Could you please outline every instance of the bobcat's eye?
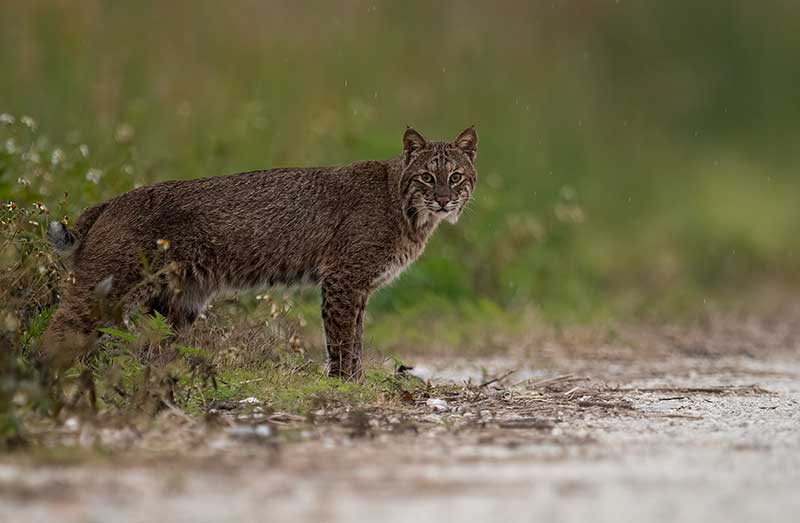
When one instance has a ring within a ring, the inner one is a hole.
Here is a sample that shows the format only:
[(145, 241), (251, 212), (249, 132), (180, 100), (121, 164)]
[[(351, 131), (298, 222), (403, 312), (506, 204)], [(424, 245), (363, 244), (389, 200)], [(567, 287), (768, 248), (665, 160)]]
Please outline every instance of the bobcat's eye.
[(432, 184), (436, 181), (432, 174), (428, 173), (423, 173), (420, 178), (424, 183), (428, 184)]
[(459, 182), (463, 177), (463, 175), (459, 172), (454, 172), (450, 175), (449, 180), (451, 184), (455, 184)]

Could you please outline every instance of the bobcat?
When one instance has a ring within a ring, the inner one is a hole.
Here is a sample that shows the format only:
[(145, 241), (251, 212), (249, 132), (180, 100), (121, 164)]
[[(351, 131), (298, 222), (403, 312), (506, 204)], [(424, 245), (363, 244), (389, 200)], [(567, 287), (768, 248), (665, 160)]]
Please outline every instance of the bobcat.
[[(45, 354), (51, 361), (68, 360), (92, 347), (99, 323), (111, 319), (97, 314), (98, 295), (117, 305), (117, 321), (136, 308), (162, 313), (178, 330), (190, 326), (216, 292), (226, 289), (242, 289), (279, 284), (319, 283), (329, 375), (349, 379), (359, 377), (364, 313), (370, 293), (392, 281), (421, 254), (429, 237), (443, 219), (455, 224), (469, 199), (476, 183), (477, 132), (471, 126), (451, 142), (430, 142), (411, 127), (404, 132), (402, 155), (385, 161), (363, 161), (344, 166), (301, 168), (281, 168), (190, 180), (168, 181), (138, 188), (84, 211), (71, 230), (61, 222), (51, 222), (46, 235), (54, 250), (71, 256), (72, 277), (63, 290), (63, 299), (41, 343)], [(157, 260), (158, 277), (143, 275), (141, 256)]]

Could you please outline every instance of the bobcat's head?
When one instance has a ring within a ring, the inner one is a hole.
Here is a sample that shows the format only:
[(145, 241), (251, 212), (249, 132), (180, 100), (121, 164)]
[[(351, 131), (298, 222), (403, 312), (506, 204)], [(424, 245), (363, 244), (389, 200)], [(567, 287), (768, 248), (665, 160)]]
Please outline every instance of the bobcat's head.
[(408, 127), (403, 137), (403, 172), (401, 189), (404, 197), (406, 215), (415, 222), (437, 221), (443, 218), (453, 224), (457, 221), (472, 193), (477, 179), (477, 174), (474, 163), (476, 157), (478, 136), (474, 128), (470, 126), (451, 142), (428, 142), (420, 133)]

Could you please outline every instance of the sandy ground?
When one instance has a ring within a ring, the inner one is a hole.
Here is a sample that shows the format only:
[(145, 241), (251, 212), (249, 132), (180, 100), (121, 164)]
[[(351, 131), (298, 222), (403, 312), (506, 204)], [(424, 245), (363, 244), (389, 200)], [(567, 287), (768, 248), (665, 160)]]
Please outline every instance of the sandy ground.
[[(10, 457), (0, 460), (0, 521), (116, 521), (129, 522), (170, 521), (505, 521), (704, 521), (797, 521), (800, 503), (800, 361), (792, 327), (762, 325), (745, 339), (740, 324), (724, 333), (660, 331), (658, 337), (638, 336), (635, 343), (624, 340), (542, 346), (538, 355), (476, 361), (433, 359), (416, 366), (415, 373), (438, 382), (470, 380), (477, 385), (436, 397), (416, 398), (404, 407), (355, 412), (319, 413), (317, 423), (275, 419), (259, 432), (233, 429), (206, 430), (186, 420), (179, 438), (168, 432), (138, 440), (134, 446), (101, 459), (59, 464)], [(296, 443), (276, 443), (275, 433), (293, 433)], [(515, 373), (481, 387), (488, 377), (501, 378), (509, 369)]]

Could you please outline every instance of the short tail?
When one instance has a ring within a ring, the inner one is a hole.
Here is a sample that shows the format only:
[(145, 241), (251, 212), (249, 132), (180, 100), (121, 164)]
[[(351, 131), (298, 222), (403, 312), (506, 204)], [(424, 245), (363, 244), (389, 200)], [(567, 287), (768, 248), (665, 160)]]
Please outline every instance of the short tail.
[(55, 221), (50, 223), (46, 232), (46, 238), (55, 251), (63, 255), (68, 255), (75, 251), (78, 246), (89, 230), (105, 209), (109, 202), (105, 202), (88, 209), (81, 214), (72, 230), (68, 229), (64, 223)]
[(69, 255), (74, 251), (78, 244), (78, 240), (74, 234), (61, 222), (54, 221), (49, 224), (46, 233), (46, 238), (55, 251), (63, 255)]

